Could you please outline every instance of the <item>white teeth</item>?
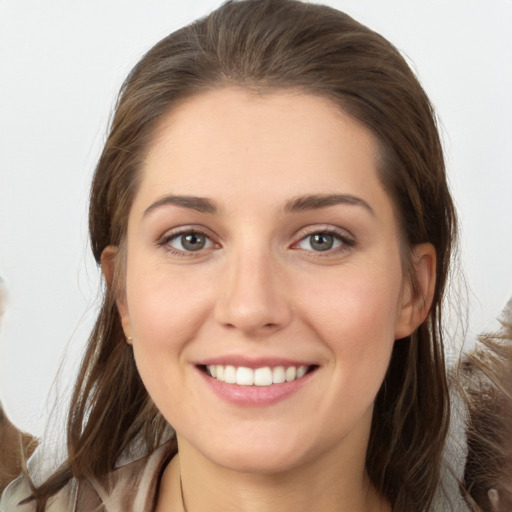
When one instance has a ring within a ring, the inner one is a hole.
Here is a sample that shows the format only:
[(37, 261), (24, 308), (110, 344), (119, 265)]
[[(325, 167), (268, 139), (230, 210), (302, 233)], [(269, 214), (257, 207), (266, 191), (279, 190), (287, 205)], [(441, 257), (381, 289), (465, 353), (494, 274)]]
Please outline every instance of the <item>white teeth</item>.
[(272, 385), (272, 372), (271, 368), (267, 367), (259, 368), (254, 370), (254, 384), (257, 386), (267, 386)]
[(305, 366), (300, 366), (297, 370), (297, 376), (296, 374), (297, 379), (299, 379), (303, 377), (306, 373), (307, 371), (307, 367)]
[(276, 384), (282, 383), (286, 380), (284, 367), (280, 366), (273, 368), (272, 373), (272, 382)]
[(236, 383), (237, 379), (236, 375), (237, 371), (235, 367), (233, 366), (229, 366), (229, 365), (225, 367), (224, 374), (224, 380), (226, 383), (230, 383), (232, 384)]
[(243, 367), (239, 367), (236, 371), (236, 384), (241, 385), (253, 385), (254, 381), (254, 373), (252, 369)]
[(288, 367), (285, 372), (285, 376), (287, 383), (296, 379), (296, 368), (294, 367)]
[(230, 365), (208, 365), (207, 370), (211, 377), (223, 382), (245, 386), (269, 386), (273, 384), (280, 384), (286, 382), (290, 382), (304, 377), (308, 370), (308, 366), (291, 367), (277, 366), (273, 368), (269, 367), (262, 367), (254, 369), (243, 367), (237, 367)]

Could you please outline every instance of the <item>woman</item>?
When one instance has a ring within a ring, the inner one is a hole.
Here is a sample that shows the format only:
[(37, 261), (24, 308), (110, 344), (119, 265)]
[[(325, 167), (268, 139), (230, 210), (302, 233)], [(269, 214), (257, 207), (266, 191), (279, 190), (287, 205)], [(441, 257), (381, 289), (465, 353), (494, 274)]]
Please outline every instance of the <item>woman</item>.
[(442, 453), (449, 421), (449, 401), (443, 354), (441, 304), (457, 226), (432, 105), (404, 60), (387, 40), (334, 9), (287, 0), (250, 0), (226, 4), (205, 18), (168, 36), (143, 57), (125, 82), (92, 186), (90, 216), (91, 249), (105, 276), (106, 293), (76, 385), (68, 420), (68, 457), (62, 467), (39, 487), (21, 478), (6, 491), (2, 504), (5, 510), (149, 510), (162, 511), (297, 510), (403, 511), (442, 510), (433, 498), (439, 490)]

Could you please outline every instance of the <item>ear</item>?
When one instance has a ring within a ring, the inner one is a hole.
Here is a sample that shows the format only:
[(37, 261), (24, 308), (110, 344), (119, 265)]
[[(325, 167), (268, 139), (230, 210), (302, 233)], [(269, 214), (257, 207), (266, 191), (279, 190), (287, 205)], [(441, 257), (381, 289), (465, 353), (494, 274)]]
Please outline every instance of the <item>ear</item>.
[(436, 280), (436, 252), (434, 246), (429, 243), (415, 245), (412, 250), (412, 269), (416, 283), (416, 287), (413, 283), (411, 277), (406, 276), (407, 280), (404, 284), (399, 311), (395, 328), (395, 339), (400, 339), (410, 335), (425, 319), (429, 313), (433, 298)]
[[(116, 272), (117, 259), (119, 255), (119, 251), (118, 247), (112, 246), (107, 246), (103, 251), (101, 255), (101, 268), (106, 282), (107, 288), (111, 290), (116, 285), (114, 281)], [(124, 288), (118, 293), (116, 293), (116, 302), (122, 325), (128, 343), (131, 343), (132, 336), (131, 331), (131, 324), (128, 311), (125, 289)]]

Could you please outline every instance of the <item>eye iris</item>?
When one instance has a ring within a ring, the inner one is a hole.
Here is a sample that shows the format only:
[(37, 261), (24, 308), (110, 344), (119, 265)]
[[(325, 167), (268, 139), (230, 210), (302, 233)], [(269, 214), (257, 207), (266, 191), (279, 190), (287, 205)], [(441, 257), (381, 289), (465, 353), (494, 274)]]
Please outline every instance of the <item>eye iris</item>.
[(310, 239), (310, 243), (312, 248), (317, 251), (326, 251), (332, 248), (334, 243), (334, 239), (333, 235), (319, 233), (317, 234), (311, 235)]
[(200, 250), (205, 247), (206, 240), (205, 236), (197, 233), (191, 233), (182, 235), (181, 240), (182, 245), (186, 250), (191, 251), (196, 251)]

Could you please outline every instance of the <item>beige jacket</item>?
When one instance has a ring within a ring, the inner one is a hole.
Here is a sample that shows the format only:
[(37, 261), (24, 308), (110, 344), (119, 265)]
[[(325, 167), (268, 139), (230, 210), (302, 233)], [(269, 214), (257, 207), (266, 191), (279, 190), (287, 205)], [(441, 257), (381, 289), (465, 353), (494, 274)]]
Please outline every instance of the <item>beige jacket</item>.
[[(161, 475), (171, 456), (169, 444), (165, 444), (150, 455), (121, 466), (100, 481), (90, 482), (79, 482), (72, 480), (52, 498), (48, 502), (46, 512), (152, 512), (156, 505), (157, 490)], [(32, 494), (26, 477), (20, 476), (6, 488), (0, 500), (0, 512), (35, 512), (35, 504), (32, 500), (27, 503), (19, 504)]]

